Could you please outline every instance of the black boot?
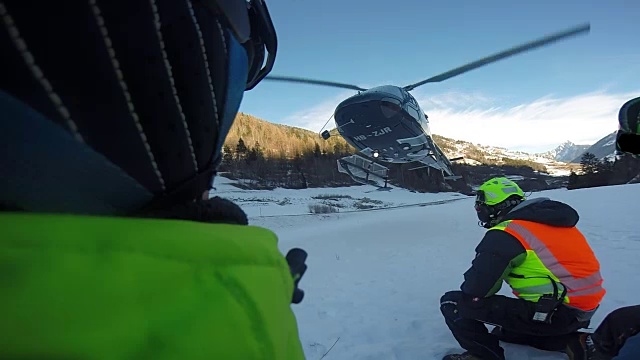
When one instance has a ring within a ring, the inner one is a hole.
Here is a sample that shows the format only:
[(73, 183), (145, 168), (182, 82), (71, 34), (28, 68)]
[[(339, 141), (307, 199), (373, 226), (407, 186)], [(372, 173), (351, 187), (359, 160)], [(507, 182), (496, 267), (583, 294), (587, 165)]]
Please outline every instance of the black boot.
[(602, 353), (597, 350), (589, 333), (576, 333), (575, 336), (572, 336), (566, 347), (564, 352), (569, 356), (569, 360), (611, 360), (611, 356)]

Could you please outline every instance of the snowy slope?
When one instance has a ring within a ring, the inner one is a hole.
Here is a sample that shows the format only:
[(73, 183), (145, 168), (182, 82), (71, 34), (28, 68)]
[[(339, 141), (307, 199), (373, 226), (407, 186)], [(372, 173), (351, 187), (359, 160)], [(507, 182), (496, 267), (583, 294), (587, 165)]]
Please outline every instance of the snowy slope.
[[(319, 360), (339, 338), (333, 349), (324, 358), (328, 360), (347, 359), (440, 359), (447, 351), (459, 350), (458, 345), (446, 327), (439, 311), (439, 298), (446, 291), (458, 288), (474, 255), (474, 249), (485, 231), (477, 226), (472, 197), (461, 196), (460, 200), (436, 204), (373, 211), (315, 215), (260, 217), (250, 202), (239, 202), (251, 215), (250, 223), (270, 228), (278, 234), (283, 253), (295, 246), (309, 251), (308, 270), (300, 284), (306, 295), (302, 304), (293, 305), (307, 359)], [(636, 220), (640, 209), (640, 184), (567, 191), (563, 189), (536, 193), (531, 197), (546, 196), (567, 202), (576, 208), (582, 217), (578, 226), (586, 235), (601, 262), (604, 285), (608, 292), (592, 323), (594, 328), (609, 311), (621, 306), (640, 303), (640, 288), (636, 287), (634, 278), (640, 247), (640, 226)], [(453, 199), (453, 194), (414, 194), (398, 188), (386, 193), (367, 193), (371, 188), (359, 186), (339, 190), (355, 198), (381, 196), (389, 203), (404, 204)], [(564, 354), (546, 352), (515, 345), (505, 345), (507, 359), (538, 360), (566, 359)], [(299, 205), (316, 194), (310, 190), (296, 190), (298, 204), (278, 205), (274, 203), (263, 205), (263, 212), (302, 214), (309, 210)], [(236, 198), (278, 196), (279, 191), (229, 192), (234, 189), (223, 180), (219, 184), (220, 195), (233, 194)], [(509, 295), (506, 285), (500, 293)], [(333, 193), (335, 189), (323, 190)]]

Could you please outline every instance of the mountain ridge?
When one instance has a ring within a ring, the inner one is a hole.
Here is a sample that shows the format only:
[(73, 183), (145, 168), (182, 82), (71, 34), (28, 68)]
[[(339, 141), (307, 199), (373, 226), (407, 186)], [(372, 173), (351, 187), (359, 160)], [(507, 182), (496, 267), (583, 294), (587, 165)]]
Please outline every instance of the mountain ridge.
[(606, 159), (610, 160), (614, 157), (615, 151), (615, 142), (616, 138), (617, 130), (608, 134), (589, 147), (577, 156), (570, 162), (575, 163), (580, 163), (581, 158), (583, 154), (588, 152), (593, 154), (600, 160)]
[(573, 162), (573, 160), (580, 157), (591, 145), (580, 145), (576, 144), (569, 140), (568, 140), (553, 149), (543, 153), (540, 153), (539, 155), (556, 161), (568, 163)]
[[(316, 146), (321, 153), (356, 153), (355, 149), (339, 136), (333, 136), (327, 140), (323, 140), (319, 135), (313, 131), (289, 125), (276, 123), (256, 117), (250, 114), (239, 112), (224, 144), (227, 150), (235, 147), (240, 138), (248, 146), (258, 142), (265, 153), (289, 158), (294, 157), (297, 152), (315, 151)], [(433, 139), (443, 151), (448, 158), (463, 156), (461, 163), (472, 165), (488, 164), (495, 165), (524, 165), (532, 167), (536, 170), (554, 175), (568, 175), (571, 169), (575, 169), (575, 165), (565, 161), (559, 161), (558, 158), (566, 159), (589, 145), (576, 145), (568, 141), (545, 153), (531, 153), (506, 149), (501, 147), (472, 143), (467, 141), (453, 139), (432, 133)]]

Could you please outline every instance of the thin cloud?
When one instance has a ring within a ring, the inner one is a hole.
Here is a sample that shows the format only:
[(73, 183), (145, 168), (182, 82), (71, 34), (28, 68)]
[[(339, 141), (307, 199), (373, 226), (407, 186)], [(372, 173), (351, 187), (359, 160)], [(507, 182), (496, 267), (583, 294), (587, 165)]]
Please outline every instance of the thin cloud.
[[(355, 91), (346, 91), (330, 99), (324, 101), (308, 109), (297, 112), (283, 119), (282, 123), (289, 125), (307, 129), (312, 131), (319, 132), (322, 127), (333, 114), (338, 104), (343, 100), (355, 94)], [(336, 126), (333, 118), (327, 125), (326, 129), (330, 129)]]
[[(528, 103), (506, 105), (504, 99), (494, 98), (481, 93), (471, 93), (451, 92), (429, 95), (416, 94), (416, 98), (429, 116), (432, 132), (439, 135), (480, 144), (533, 152), (540, 152), (552, 149), (567, 140), (580, 144), (592, 144), (601, 138), (617, 129), (617, 117), (620, 106), (629, 99), (640, 95), (639, 90), (631, 93), (613, 93), (598, 91), (570, 97), (559, 97), (555, 95), (548, 95)], [(304, 111), (298, 112), (286, 118), (283, 123), (315, 131), (319, 131), (332, 114), (338, 103), (354, 93), (346, 92)], [(331, 121), (327, 127), (332, 128), (335, 124)]]
[(592, 144), (601, 138), (617, 129), (617, 117), (620, 106), (630, 98), (637, 96), (640, 92), (613, 94), (600, 91), (570, 97), (546, 96), (530, 103), (520, 104), (508, 107), (496, 107), (493, 101), (485, 99), (477, 100), (465, 109), (461, 109), (457, 106), (432, 108), (429, 112), (432, 132), (444, 136), (476, 143), (534, 152), (548, 150), (568, 140), (578, 144)]

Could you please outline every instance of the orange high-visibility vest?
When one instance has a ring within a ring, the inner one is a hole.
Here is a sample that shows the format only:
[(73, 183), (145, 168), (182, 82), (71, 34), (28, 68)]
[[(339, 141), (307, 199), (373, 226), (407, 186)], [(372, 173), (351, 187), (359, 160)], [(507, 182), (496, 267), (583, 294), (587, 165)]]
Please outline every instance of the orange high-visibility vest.
[(600, 303), (606, 292), (602, 285), (603, 281), (600, 271), (600, 265), (593, 252), (582, 233), (575, 227), (557, 227), (529, 221), (517, 220), (504, 221), (493, 228), (505, 231), (518, 239), (527, 252), (527, 256), (523, 263), (513, 269), (509, 277), (505, 280), (511, 287), (515, 295), (521, 298), (536, 302), (540, 296), (554, 292), (551, 279), (557, 282), (561, 293), (564, 285), (567, 291), (564, 301), (566, 305), (586, 311), (594, 310)]

